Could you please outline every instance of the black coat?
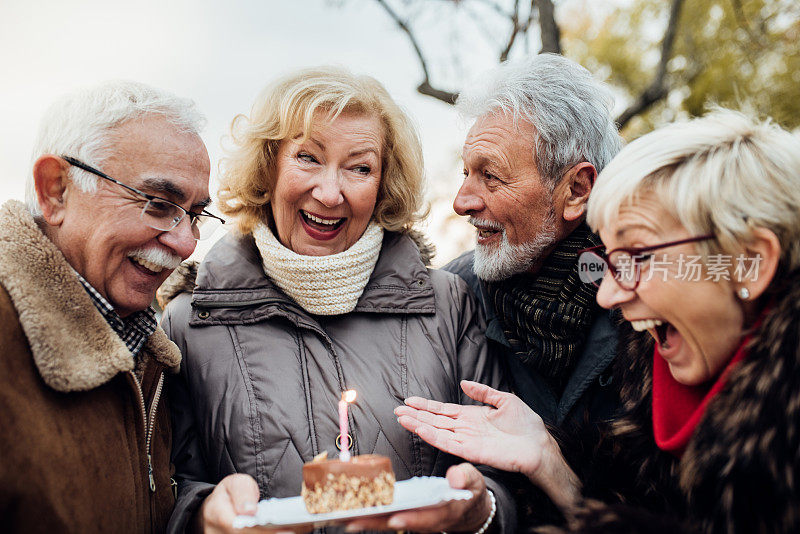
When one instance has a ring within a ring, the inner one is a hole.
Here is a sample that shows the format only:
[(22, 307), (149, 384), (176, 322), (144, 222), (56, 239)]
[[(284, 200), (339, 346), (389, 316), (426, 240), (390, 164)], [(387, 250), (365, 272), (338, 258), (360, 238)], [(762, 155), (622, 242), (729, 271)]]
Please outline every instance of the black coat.
[[(523, 363), (514, 353), (505, 337), (501, 323), (487, 294), (485, 285), (472, 271), (474, 252), (470, 250), (442, 268), (462, 277), (474, 291), (485, 312), (487, 323), (486, 335), (491, 355), (501, 360), (506, 366), (512, 381), (512, 391), (537, 413), (556, 437), (571, 435), (579, 447), (571, 447), (570, 451), (580, 461), (587, 461), (580, 456), (591, 454), (599, 439), (599, 425), (611, 419), (619, 406), (618, 386), (613, 380), (611, 364), (615, 355), (618, 334), (615, 325), (614, 314), (607, 312), (598, 313), (590, 329), (582, 352), (576, 363), (561, 395), (554, 392), (545, 379)], [(521, 524), (536, 525), (560, 521), (560, 513), (544, 494), (524, 477), (518, 476), (506, 483), (516, 489)]]
[(572, 528), (577, 532), (667, 532), (684, 531), (709, 533), (800, 532), (800, 282), (800, 273), (795, 273), (777, 294), (743, 361), (731, 374), (725, 387), (708, 405), (705, 413), (680, 460), (657, 449), (653, 437), (651, 409), (653, 343), (650, 334), (633, 332), (628, 326), (617, 360), (618, 375), (622, 384), (623, 414), (610, 428), (592, 462), (574, 465), (585, 482), (585, 496), (605, 500), (606, 505), (590, 504)]
[(617, 331), (613, 324), (612, 314), (607, 312), (599, 313), (591, 326), (581, 355), (577, 361), (561, 395), (557, 395), (543, 378), (529, 367), (525, 366), (513, 352), (503, 332), (503, 328), (487, 295), (485, 285), (474, 273), (472, 268), (474, 252), (469, 250), (442, 268), (457, 274), (466, 281), (475, 293), (484, 310), (487, 321), (486, 335), (491, 350), (509, 367), (514, 393), (539, 414), (547, 425), (572, 433), (587, 425), (610, 419), (618, 407), (618, 388), (612, 385), (611, 363), (616, 353)]

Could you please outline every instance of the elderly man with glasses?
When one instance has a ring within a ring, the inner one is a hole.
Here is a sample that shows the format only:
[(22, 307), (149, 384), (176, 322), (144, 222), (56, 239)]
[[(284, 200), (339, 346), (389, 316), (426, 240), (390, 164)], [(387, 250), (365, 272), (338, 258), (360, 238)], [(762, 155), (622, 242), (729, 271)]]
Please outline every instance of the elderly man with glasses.
[(11, 200), (0, 208), (0, 423), (0, 521), (9, 532), (163, 532), (174, 503), (170, 464), (171, 434), (163, 376), (178, 366), (181, 354), (159, 327), (150, 305), (160, 284), (223, 220), (208, 212), (210, 160), (199, 134), (204, 119), (191, 101), (134, 82), (114, 82), (62, 98), (49, 109), (42, 121), (27, 187), (27, 205)]

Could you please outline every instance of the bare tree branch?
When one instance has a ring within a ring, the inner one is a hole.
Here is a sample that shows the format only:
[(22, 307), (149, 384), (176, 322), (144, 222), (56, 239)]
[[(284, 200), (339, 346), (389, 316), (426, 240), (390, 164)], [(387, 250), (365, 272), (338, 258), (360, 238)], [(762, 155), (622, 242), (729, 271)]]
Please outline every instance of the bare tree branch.
[[(487, 15), (485, 10), (475, 9), (474, 4), (477, 2), (462, 2), (458, 4), (458, 8), (462, 13), (466, 13), (476, 28), (485, 28), (487, 24)], [(498, 39), (494, 32), (485, 31), (481, 31), (477, 34), (492, 47), (497, 47), (502, 46), (503, 39)], [(510, 15), (504, 12), (502, 13), (496, 13), (503, 19), (510, 19)], [(458, 2), (461, 0), (454, 0)]]
[(506, 47), (502, 51), (499, 58), (500, 62), (506, 61), (511, 49), (514, 45), (516, 38), (520, 31), (519, 16), (519, 0), (515, 0), (514, 4), (513, 11), (510, 17), (512, 26), (510, 35), (508, 39)]
[(555, 20), (553, 4), (551, 0), (533, 0), (532, 2), (536, 7), (538, 11), (541, 33), (542, 47), (539, 53), (553, 52), (551, 53), (561, 54), (562, 50), (560, 42), (560, 30)]
[(451, 105), (454, 104), (458, 94), (438, 89), (433, 87), (430, 82), (430, 77), (426, 61), (418, 42), (410, 26), (387, 4), (385, 0), (376, 0), (377, 4), (381, 5), (402, 31), (406, 34), (414, 49), (422, 69), (424, 78), (421, 84), (418, 86), (417, 91), (424, 95), (431, 96)]
[(417, 41), (416, 37), (407, 23), (401, 19), (397, 13), (383, 0), (374, 0), (380, 5), (381, 5), (398, 26), (408, 37), (414, 49), (420, 63), (424, 76), (424, 83), (429, 83), (429, 74), (426, 60)]
[(429, 82), (424, 81), (417, 87), (417, 91), (422, 94), (433, 97), (448, 104), (453, 105), (458, 97), (458, 93), (442, 90), (431, 86)]
[(533, 23), (536, 17), (537, 11), (535, 4), (535, 0), (531, 0), (529, 12), (527, 20), (522, 24), (520, 32), (527, 34), (528, 30)]
[(661, 54), (655, 77), (650, 84), (617, 119), (620, 128), (624, 127), (633, 117), (646, 110), (668, 94), (669, 88), (666, 77), (667, 71), (667, 65), (671, 57), (677, 32), (680, 13), (684, 0), (673, 0), (671, 5), (669, 18), (662, 43)]

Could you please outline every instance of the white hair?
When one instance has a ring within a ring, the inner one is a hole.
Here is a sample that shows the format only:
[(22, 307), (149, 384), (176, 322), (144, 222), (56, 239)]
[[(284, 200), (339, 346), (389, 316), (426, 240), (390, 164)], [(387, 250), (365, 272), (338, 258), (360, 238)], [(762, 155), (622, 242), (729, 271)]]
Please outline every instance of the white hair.
[(560, 180), (564, 172), (572, 166), (583, 161), (589, 162), (600, 172), (621, 148), (621, 140), (611, 113), (613, 98), (605, 84), (594, 79), (587, 69), (562, 56), (553, 54), (540, 54), (522, 61), (508, 61), (484, 73), (462, 91), (455, 105), (462, 115), (475, 118), (492, 113), (510, 113), (516, 122), (522, 120), (533, 124), (537, 136), (532, 140), (537, 170), (551, 188)]
[[(52, 104), (42, 117), (32, 155), (32, 165), (41, 155), (50, 154), (72, 156), (90, 165), (99, 166), (110, 154), (110, 132), (127, 121), (147, 115), (161, 115), (183, 133), (199, 134), (206, 122), (193, 101), (141, 83), (121, 80), (109, 82), (64, 96)], [(96, 190), (98, 177), (71, 166), (69, 177), (81, 190), (92, 192)], [(28, 176), (26, 186), (26, 201), (29, 211), (35, 216), (41, 215), (31, 171)]]
[(699, 244), (700, 253), (739, 253), (742, 244), (751, 242), (754, 228), (765, 228), (774, 232), (781, 243), (783, 266), (792, 270), (800, 265), (800, 138), (767, 121), (760, 122), (734, 111), (718, 109), (702, 118), (669, 125), (643, 136), (627, 145), (599, 176), (589, 198), (587, 222), (595, 230), (606, 227), (617, 218), (621, 207), (632, 204), (643, 194), (650, 194), (660, 202), (663, 209), (693, 235), (713, 233), (717, 239)]

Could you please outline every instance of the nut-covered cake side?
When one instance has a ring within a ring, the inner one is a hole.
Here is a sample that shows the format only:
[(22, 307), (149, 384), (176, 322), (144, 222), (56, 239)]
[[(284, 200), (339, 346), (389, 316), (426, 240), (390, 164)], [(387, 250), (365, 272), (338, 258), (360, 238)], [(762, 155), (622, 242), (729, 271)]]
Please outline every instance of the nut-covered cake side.
[(303, 464), (303, 482), (301, 494), (307, 510), (311, 513), (320, 513), (389, 504), (393, 501), (395, 478), (389, 458), (381, 455), (362, 455), (353, 457), (348, 461), (320, 459)]

